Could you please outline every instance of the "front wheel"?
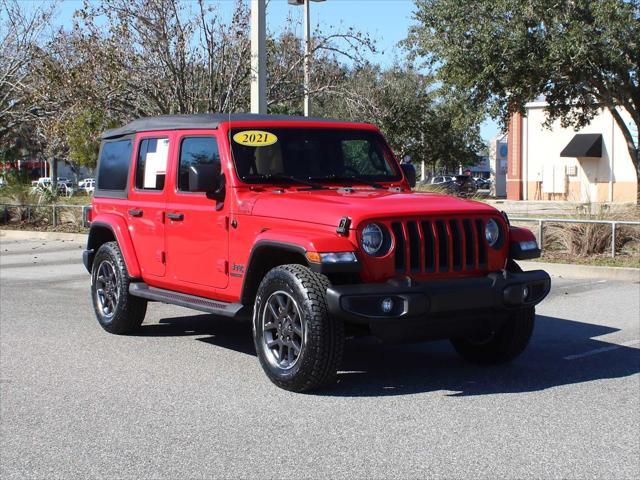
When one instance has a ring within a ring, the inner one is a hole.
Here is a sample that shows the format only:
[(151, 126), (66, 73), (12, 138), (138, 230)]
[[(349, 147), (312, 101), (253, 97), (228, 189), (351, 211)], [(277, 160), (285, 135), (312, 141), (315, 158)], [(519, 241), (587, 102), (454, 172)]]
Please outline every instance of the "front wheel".
[(505, 323), (496, 330), (471, 337), (455, 338), (450, 340), (458, 353), (465, 359), (473, 363), (482, 364), (497, 364), (509, 362), (521, 354), (527, 347), (533, 332), (535, 317), (535, 307), (529, 307), (513, 311), (509, 316)]
[(327, 277), (315, 273), (301, 265), (283, 265), (270, 270), (260, 284), (255, 301), (253, 327), (255, 348), (263, 369), (272, 382), (283, 389), (299, 392), (318, 388), (334, 381), (339, 366), (341, 362), (344, 344), (344, 327), (340, 320), (330, 317), (326, 303), (326, 291), (329, 284)]

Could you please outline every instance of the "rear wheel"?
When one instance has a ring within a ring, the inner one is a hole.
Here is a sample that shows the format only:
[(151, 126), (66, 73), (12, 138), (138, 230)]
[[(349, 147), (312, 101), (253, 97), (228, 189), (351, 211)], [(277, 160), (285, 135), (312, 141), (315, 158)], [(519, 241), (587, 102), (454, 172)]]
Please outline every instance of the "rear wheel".
[(275, 268), (268, 272), (260, 284), (255, 302), (253, 328), (255, 346), (262, 368), (273, 383), (282, 388), (298, 392), (318, 388), (334, 381), (342, 357), (344, 342), (344, 327), (341, 321), (329, 316), (326, 301), (326, 289), (330, 285), (326, 277), (315, 273), (302, 265), (283, 265)]
[(126, 334), (138, 328), (142, 323), (146, 313), (147, 303), (145, 299), (132, 296), (129, 292), (130, 279), (121, 252), (116, 242), (107, 242), (98, 249), (92, 264), (92, 279), (91, 292), (94, 309), (97, 319), (104, 330), (114, 334)]
[(451, 339), (453, 346), (462, 357), (471, 362), (481, 364), (497, 364), (511, 361), (522, 353), (528, 345), (533, 331), (535, 318), (535, 307), (530, 307), (513, 311), (502, 326), (493, 331), (469, 337)]

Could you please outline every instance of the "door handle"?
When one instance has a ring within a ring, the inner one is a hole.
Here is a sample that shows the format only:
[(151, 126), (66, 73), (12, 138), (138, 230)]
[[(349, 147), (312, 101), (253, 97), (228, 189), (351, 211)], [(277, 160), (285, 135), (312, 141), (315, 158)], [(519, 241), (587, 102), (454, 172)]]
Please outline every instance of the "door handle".
[(170, 220), (175, 221), (182, 221), (184, 218), (184, 214), (182, 213), (167, 213), (167, 216)]
[(131, 216), (136, 217), (141, 217), (143, 214), (143, 210), (139, 209), (129, 209), (128, 212)]

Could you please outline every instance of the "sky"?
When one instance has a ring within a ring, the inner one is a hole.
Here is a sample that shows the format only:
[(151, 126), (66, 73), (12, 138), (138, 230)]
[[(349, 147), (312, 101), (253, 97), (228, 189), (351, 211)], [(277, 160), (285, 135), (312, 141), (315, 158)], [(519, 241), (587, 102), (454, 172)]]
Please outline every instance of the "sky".
[[(328, 0), (320, 2), (314, 2), (310, 5), (312, 28), (318, 25), (326, 31), (332, 26), (351, 26), (360, 31), (369, 33), (376, 42), (379, 52), (367, 55), (371, 61), (385, 66), (391, 65), (403, 55), (396, 45), (405, 38), (409, 27), (413, 23), (412, 16), (414, 5), (413, 0)], [(289, 5), (286, 0), (270, 0), (267, 9), (267, 24), (269, 29), (277, 31), (290, 13), (302, 17), (303, 8)], [(82, 0), (64, 0), (59, 7), (58, 21), (64, 26), (70, 26), (74, 10), (82, 5)], [(489, 119), (482, 124), (481, 134), (486, 141), (497, 135), (498, 125)], [(229, 18), (233, 7), (234, 0), (208, 0), (208, 2), (219, 7), (223, 15)]]

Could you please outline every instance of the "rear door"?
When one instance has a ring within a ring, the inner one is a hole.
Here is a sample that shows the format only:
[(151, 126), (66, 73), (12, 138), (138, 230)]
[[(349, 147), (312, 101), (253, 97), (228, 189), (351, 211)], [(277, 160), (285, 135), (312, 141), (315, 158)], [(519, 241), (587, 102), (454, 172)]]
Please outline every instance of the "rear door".
[(217, 137), (215, 133), (204, 135), (195, 131), (194, 135), (186, 133), (176, 137), (178, 149), (176, 166), (172, 175), (175, 186), (168, 194), (168, 201), (166, 211), (166, 224), (168, 279), (184, 284), (216, 289), (225, 288), (228, 283), (228, 202), (217, 204), (216, 200), (208, 198), (205, 193), (189, 193), (189, 166), (200, 164), (215, 164), (220, 169), (220, 156)]
[(165, 275), (166, 257), (164, 215), (166, 203), (165, 181), (171, 143), (170, 134), (154, 133), (137, 136), (134, 170), (127, 211), (128, 224), (143, 276), (150, 276), (161, 277)]

